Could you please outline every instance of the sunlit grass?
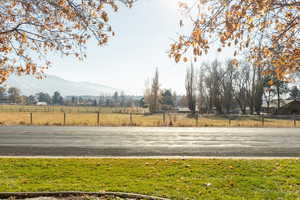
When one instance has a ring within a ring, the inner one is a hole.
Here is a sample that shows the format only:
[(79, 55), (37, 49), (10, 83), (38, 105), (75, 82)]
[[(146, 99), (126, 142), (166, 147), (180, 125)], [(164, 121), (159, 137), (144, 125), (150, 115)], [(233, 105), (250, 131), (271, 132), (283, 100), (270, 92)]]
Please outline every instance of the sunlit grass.
[(243, 160), (209, 159), (193, 159), (189, 160), (159, 159), (6, 159), (0, 158), (0, 192), (26, 192), (49, 191), (91, 191), (95, 192), (104, 191), (115, 191), (137, 193), (165, 197), (172, 199), (273, 199), (287, 199), (294, 200), (300, 198), (300, 160)]

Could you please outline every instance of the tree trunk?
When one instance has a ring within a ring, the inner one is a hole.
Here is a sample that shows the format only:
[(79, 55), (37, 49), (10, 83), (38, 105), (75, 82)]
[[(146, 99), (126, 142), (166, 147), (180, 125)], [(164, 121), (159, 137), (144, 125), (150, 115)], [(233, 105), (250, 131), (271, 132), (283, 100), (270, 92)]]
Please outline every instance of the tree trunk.
[(280, 90), (279, 92), (280, 88), (277, 86), (276, 90), (277, 88), (277, 114), (279, 112), (280, 106)]

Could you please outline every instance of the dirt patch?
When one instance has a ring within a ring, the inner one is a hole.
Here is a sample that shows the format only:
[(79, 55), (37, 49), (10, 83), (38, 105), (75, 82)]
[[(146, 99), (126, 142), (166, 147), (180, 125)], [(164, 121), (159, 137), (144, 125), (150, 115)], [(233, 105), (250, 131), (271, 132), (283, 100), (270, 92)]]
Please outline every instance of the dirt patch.
[[(81, 197), (75, 196), (72, 196), (68, 197), (41, 197), (29, 198), (17, 199), (20, 200), (135, 200), (138, 198), (130, 198), (112, 197), (106, 197), (88, 196), (79, 196)], [(18, 200), (14, 197), (9, 197), (11, 198), (5, 199), (6, 200)]]
[(0, 192), (0, 200), (166, 200), (168, 199), (156, 197), (138, 194), (127, 193), (115, 192), (101, 192), (97, 193), (89, 192), (55, 192), (27, 193), (6, 193)]

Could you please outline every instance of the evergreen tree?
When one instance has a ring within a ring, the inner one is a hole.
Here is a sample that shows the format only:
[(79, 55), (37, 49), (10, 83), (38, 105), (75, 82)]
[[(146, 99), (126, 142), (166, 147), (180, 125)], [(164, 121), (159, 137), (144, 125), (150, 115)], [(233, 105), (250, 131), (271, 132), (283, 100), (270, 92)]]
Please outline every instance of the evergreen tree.
[(167, 90), (169, 89), (163, 91), (165, 92), (162, 93), (161, 102), (162, 104), (170, 106), (174, 106), (174, 100), (171, 90)]
[(61, 95), (57, 90), (56, 93), (55, 91), (52, 97), (52, 104), (55, 105), (63, 105), (64, 101), (62, 96)]
[(45, 93), (41, 92), (37, 94), (37, 98), (39, 102), (46, 102), (47, 104), (51, 104), (51, 98), (49, 94), (47, 93)]
[(36, 102), (36, 99), (34, 95), (30, 95), (27, 99), (27, 103), (28, 105), (32, 105), (36, 104), (37, 100)]

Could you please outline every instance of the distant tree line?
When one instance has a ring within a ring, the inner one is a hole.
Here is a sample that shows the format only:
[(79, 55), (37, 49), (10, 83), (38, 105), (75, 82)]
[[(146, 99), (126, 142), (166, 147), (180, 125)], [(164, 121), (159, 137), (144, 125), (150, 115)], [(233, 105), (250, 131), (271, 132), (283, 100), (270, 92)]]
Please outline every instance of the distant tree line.
[[(193, 63), (187, 68), (185, 82), (186, 93), (182, 96), (178, 96), (170, 89), (162, 89), (159, 80), (159, 73), (157, 69), (151, 82), (147, 81), (144, 96), (144, 103), (149, 109), (151, 113), (177, 109), (176, 107), (185, 107), (189, 109), (192, 114), (198, 113), (206, 113), (227, 114), (231, 113), (254, 114), (259, 114), (263, 111), (270, 112), (270, 107), (276, 105), (276, 111), (280, 108), (284, 99), (295, 100), (300, 100), (300, 92), (299, 87), (295, 85), (297, 77), (291, 77), (290, 81), (283, 81), (277, 77), (276, 73), (270, 74), (263, 74), (261, 68), (253, 66), (246, 61), (242, 62), (237, 66), (230, 60), (223, 63), (216, 60), (210, 63), (202, 63), (198, 69), (195, 68)], [(273, 65), (267, 66), (271, 69)]]
[[(290, 81), (283, 81), (277, 77), (276, 73), (270, 74), (264, 74), (261, 68), (253, 65), (245, 61), (241, 61), (239, 66), (235, 66), (231, 60), (229, 60), (223, 63), (216, 60), (210, 63), (205, 63), (201, 64), (198, 72), (196, 74), (192, 63), (191, 69), (187, 69), (186, 86), (187, 91), (186, 95), (189, 108), (194, 112), (196, 111), (195, 101), (197, 101), (198, 112), (207, 113), (228, 114), (233, 112), (245, 114), (259, 114), (263, 111), (266, 112), (270, 112), (270, 104), (276, 104), (276, 111), (282, 106), (281, 103), (284, 99), (288, 99), (293, 100), (300, 99), (300, 93), (299, 88), (295, 85), (290, 89), (290, 84), (296, 83), (295, 79), (291, 78)], [(272, 68), (272, 65), (264, 67)], [(267, 110), (263, 110), (264, 107)]]
[(40, 92), (34, 95), (28, 95), (30, 96), (22, 95), (20, 89), (13, 87), (8, 88), (8, 89), (4, 87), (0, 87), (0, 103), (3, 104), (13, 104), (30, 105), (34, 105), (38, 103), (39, 102), (43, 102), (48, 105), (64, 105), (64, 99), (58, 91), (54, 92), (54, 93), (51, 97), (48, 93)]
[(139, 106), (143, 107), (144, 106), (143, 102), (140, 97), (125, 95), (124, 91), (123, 93), (116, 92), (112, 95), (86, 96), (71, 96), (63, 97), (60, 92), (56, 91), (51, 95), (47, 93), (43, 92), (36, 93), (35, 95), (31, 95), (27, 96), (25, 95), (21, 95), (21, 90), (15, 87), (6, 88), (0, 86), (0, 104), (8, 104), (31, 105), (55, 105), (78, 106), (92, 106), (115, 107), (128, 107)]

